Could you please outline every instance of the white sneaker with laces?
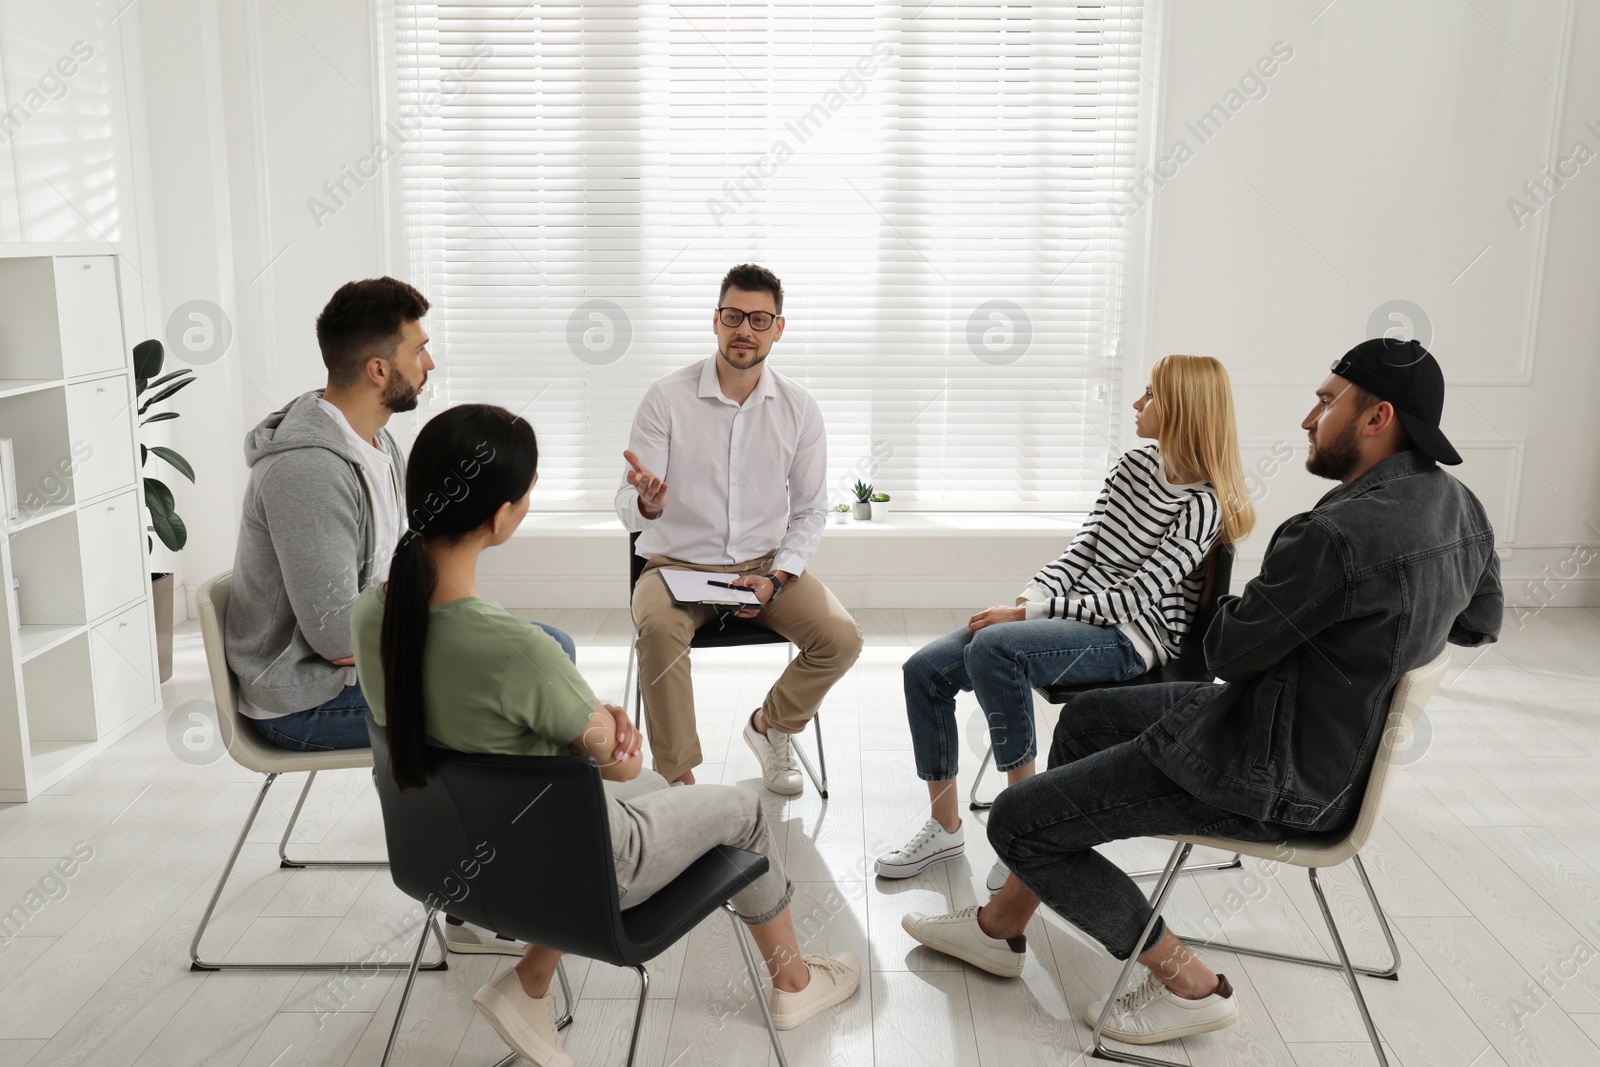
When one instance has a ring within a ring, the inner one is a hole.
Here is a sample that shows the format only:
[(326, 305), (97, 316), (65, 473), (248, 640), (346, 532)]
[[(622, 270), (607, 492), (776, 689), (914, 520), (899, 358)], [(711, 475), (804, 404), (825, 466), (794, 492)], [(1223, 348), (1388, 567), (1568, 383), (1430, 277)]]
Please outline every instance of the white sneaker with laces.
[[(1238, 1005), (1231, 986), (1224, 975), (1218, 975), (1219, 985), (1213, 993), (1198, 1000), (1190, 1000), (1175, 995), (1163, 985), (1154, 973), (1149, 973), (1144, 983), (1119, 997), (1114, 1004), (1103, 1031), (1103, 1036), (1134, 1044), (1153, 1044), (1225, 1029), (1238, 1019)], [(1089, 1005), (1084, 1019), (1091, 1028), (1096, 1024), (1106, 1001), (1102, 1000)]]
[(810, 972), (810, 981), (804, 989), (790, 992), (774, 989), (768, 1000), (775, 1028), (779, 1030), (793, 1029), (831, 1007), (848, 999), (858, 990), (861, 974), (860, 960), (851, 952), (840, 952), (831, 957), (808, 955), (802, 957)]
[(781, 795), (792, 796), (801, 794), (803, 790), (803, 779), (795, 759), (790, 736), (774, 728), (763, 734), (754, 729), (753, 716), (745, 724), (743, 736), (747, 745), (756, 756), (761, 766), (763, 781), (766, 788)]
[(947, 832), (936, 819), (930, 819), (905, 845), (885, 853), (876, 859), (876, 873), (883, 878), (902, 879), (915, 876), (932, 864), (957, 857), (964, 853), (964, 828), (959, 825), (954, 832)]
[(573, 1060), (562, 1048), (554, 1019), (554, 991), (541, 998), (530, 997), (523, 989), (514, 966), (493, 981), (482, 986), (472, 998), (474, 1005), (509, 1047), (523, 1058), (540, 1067), (573, 1067)]
[(1004, 886), (1009, 877), (1010, 872), (1003, 862), (997, 860), (987, 874), (985, 883), (986, 887), (991, 894), (999, 892)]
[[(1006, 940), (993, 938), (983, 932), (976, 917), (980, 906), (974, 905), (943, 915), (928, 915), (916, 912), (908, 913), (902, 920), (902, 928), (923, 945), (971, 964), (996, 976), (1010, 978), (1018, 977), (1023, 973), (1025, 940), (1021, 938)], [(1013, 947), (1012, 942), (1020, 942), (1019, 947)]]

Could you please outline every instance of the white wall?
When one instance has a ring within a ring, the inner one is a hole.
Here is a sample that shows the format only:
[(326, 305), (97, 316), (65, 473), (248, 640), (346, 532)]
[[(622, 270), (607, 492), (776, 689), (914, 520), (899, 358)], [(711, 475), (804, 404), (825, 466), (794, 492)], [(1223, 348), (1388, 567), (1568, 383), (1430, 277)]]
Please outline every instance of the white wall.
[[(1600, 324), (1595, 301), (1600, 214), (1600, 161), (1579, 167), (1544, 209), (1516, 220), (1506, 204), (1524, 185), (1580, 142), (1600, 154), (1600, 8), (1573, 3), (1391, 3), (1384, 0), (1341, 0), (1329, 5), (1260, 0), (1225, 4), (1168, 4), (1162, 35), (1160, 156), (1178, 155), (1180, 139), (1195, 152), (1155, 194), (1149, 355), (1197, 351), (1224, 358), (1234, 375), (1247, 462), (1274, 469), (1270, 457), (1292, 446), (1295, 458), (1261, 481), (1261, 530), (1243, 549), (1240, 577), (1252, 575), (1271, 529), (1288, 515), (1308, 507), (1331, 485), (1303, 472), (1304, 434), (1297, 427), (1331, 362), (1364, 336), (1372, 314), (1389, 301), (1405, 300), (1423, 309), (1449, 385), (1443, 426), (1466, 460), (1455, 472), (1485, 501), (1503, 543), (1508, 601), (1600, 604), (1595, 564), (1534, 590), (1529, 580), (1575, 572), (1574, 546), (1600, 542), (1600, 432), (1593, 417)], [(1239, 84), (1240, 76), (1279, 42), (1293, 54), (1204, 144), (1187, 126)]]
[[(109, 3), (46, 4), (27, 0), (0, 0), (0, 243), (41, 245), (41, 251), (66, 252), (79, 242), (103, 251), (108, 244), (121, 256), (124, 330), (129, 347), (150, 335), (161, 296), (152, 248), (153, 219), (144, 152), (144, 106), (139, 25), (135, 19), (115, 19), (116, 5)], [(158, 570), (181, 570), (181, 562), (157, 542), (150, 562)], [(153, 444), (173, 443), (172, 422), (151, 426), (144, 440)], [(149, 473), (172, 483), (183, 479), (157, 462)]]
[[(1259, 534), (1247, 544), (1237, 577), (1248, 577), (1272, 527), (1329, 487), (1305, 474), (1299, 420), (1329, 362), (1363, 337), (1374, 309), (1393, 299), (1423, 307), (1451, 388), (1444, 424), (1469, 460), (1458, 472), (1487, 503), (1506, 545), (1507, 596), (1525, 603), (1600, 603), (1591, 563), (1573, 579), (1526, 585), (1543, 574), (1573, 574), (1573, 545), (1600, 541), (1600, 434), (1588, 414), (1596, 399), (1595, 255), (1600, 229), (1600, 164), (1583, 165), (1547, 206), (1517, 227), (1505, 202), (1579, 140), (1600, 152), (1600, 59), (1600, 10), (1544, 0), (1413, 3), (1256, 1), (1166, 5), (1153, 23), (1149, 91), (1162, 125), (1153, 131), (1152, 166), (1182, 138), (1196, 151), (1132, 218), (1149, 244), (1144, 312), (1128, 329), (1131, 384), (1155, 356), (1173, 351), (1214, 353), (1233, 368), (1248, 462), (1294, 453), (1262, 479)], [(141, 0), (112, 22), (123, 3), (47, 4), (0, 0), (0, 71), (10, 101), (79, 38), (93, 43), (97, 59), (0, 152), (0, 237), (6, 240), (111, 239), (143, 274), (129, 338), (165, 333), (172, 312), (196, 299), (217, 304), (233, 328), (232, 346), (185, 395), (184, 418), (164, 426), (198, 468), (199, 488), (177, 487), (192, 536), (179, 573), (189, 590), (230, 563), (244, 473), (238, 445), (246, 427), (322, 377), (311, 321), (338, 283), (391, 270), (382, 184), (368, 182), (319, 228), (305, 202), (373, 146), (386, 117), (374, 83), (386, 42), (380, 0)], [(1017, 582), (991, 572), (998, 555), (956, 537), (920, 537), (889, 556), (828, 542), (826, 571), (879, 607), (949, 602), (964, 607), (1009, 595)], [(586, 573), (611, 575), (609, 543), (562, 555), (579, 542), (524, 540), (498, 563), (508, 597), (524, 608), (587, 597)], [(1185, 125), (1219, 102), (1279, 40), (1293, 52), (1203, 145)], [(1046, 538), (1015, 553), (1019, 579), (1047, 554)], [(620, 605), (621, 583), (610, 581), (596, 598)]]

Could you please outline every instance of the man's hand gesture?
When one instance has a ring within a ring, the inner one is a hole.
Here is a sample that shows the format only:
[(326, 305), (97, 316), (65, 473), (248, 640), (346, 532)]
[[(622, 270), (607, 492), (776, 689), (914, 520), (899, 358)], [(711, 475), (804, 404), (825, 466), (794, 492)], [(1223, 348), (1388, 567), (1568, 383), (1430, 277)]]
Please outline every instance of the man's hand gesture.
[(658, 518), (665, 509), (668, 499), (668, 488), (665, 482), (643, 466), (635, 453), (630, 450), (625, 450), (623, 455), (630, 468), (626, 475), (627, 482), (636, 489), (638, 496), (638, 506), (641, 514), (648, 519)]

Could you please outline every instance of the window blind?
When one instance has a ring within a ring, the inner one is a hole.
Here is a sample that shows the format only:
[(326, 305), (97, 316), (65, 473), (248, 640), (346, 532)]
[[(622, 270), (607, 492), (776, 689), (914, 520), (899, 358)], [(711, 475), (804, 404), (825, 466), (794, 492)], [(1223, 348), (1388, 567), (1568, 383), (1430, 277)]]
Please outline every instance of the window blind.
[(541, 508), (609, 508), (635, 407), (654, 378), (714, 353), (710, 319), (722, 273), (741, 261), (765, 264), (784, 280), (787, 327), (768, 363), (813, 391), (828, 423), (830, 500), (842, 503), (859, 477), (908, 508), (1057, 510), (1089, 507), (1117, 451), (1124, 274), (1132, 244), (1114, 204), (1133, 180), (1140, 72), (1139, 3), (651, 3), (544, 2), (400, 3), (395, 5), (399, 232), (405, 269), (435, 304), (429, 320), (442, 402), (492, 401), (525, 413), (541, 435)]

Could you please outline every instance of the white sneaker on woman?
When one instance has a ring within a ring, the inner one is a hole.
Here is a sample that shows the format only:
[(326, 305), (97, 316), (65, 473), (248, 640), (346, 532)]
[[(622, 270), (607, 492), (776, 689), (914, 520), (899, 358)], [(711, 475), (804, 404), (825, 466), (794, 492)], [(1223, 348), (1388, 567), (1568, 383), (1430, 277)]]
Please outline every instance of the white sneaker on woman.
[(892, 879), (908, 878), (918, 874), (932, 864), (960, 856), (964, 851), (964, 828), (959, 825), (953, 833), (945, 831), (937, 820), (929, 819), (925, 825), (903, 846), (885, 853), (876, 860), (876, 871), (879, 876)]
[[(1103, 1031), (1104, 1036), (1135, 1044), (1153, 1044), (1220, 1030), (1232, 1025), (1238, 1018), (1238, 1005), (1231, 986), (1224, 975), (1220, 975), (1217, 989), (1206, 997), (1196, 1000), (1181, 998), (1166, 988), (1154, 973), (1149, 973), (1144, 983), (1119, 997), (1113, 1006)], [(1101, 1000), (1089, 1005), (1084, 1019), (1092, 1029), (1106, 1003)]]
[(482, 986), (473, 997), (473, 1004), (510, 1048), (523, 1058), (541, 1067), (573, 1067), (573, 1061), (561, 1046), (554, 1019), (554, 991), (538, 998), (530, 997), (523, 989), (514, 966), (493, 981)]
[(840, 952), (831, 957), (808, 955), (802, 957), (810, 972), (810, 981), (804, 989), (790, 992), (774, 989), (768, 1000), (775, 1028), (779, 1030), (793, 1029), (831, 1007), (848, 999), (858, 990), (861, 974), (860, 960), (851, 952)]

